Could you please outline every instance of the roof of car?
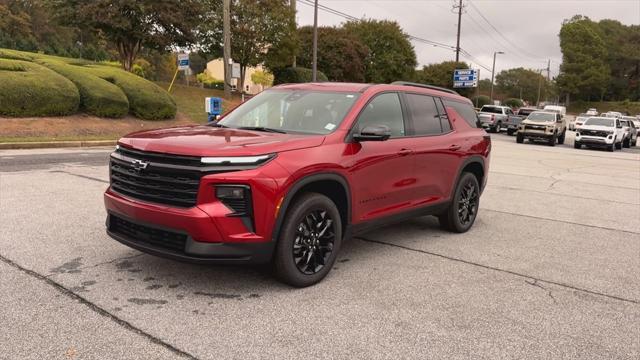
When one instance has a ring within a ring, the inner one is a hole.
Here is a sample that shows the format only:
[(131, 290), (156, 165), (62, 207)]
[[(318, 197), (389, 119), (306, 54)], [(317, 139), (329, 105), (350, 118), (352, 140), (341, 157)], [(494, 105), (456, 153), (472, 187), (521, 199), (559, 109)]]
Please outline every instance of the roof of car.
[(403, 91), (410, 91), (417, 92), (462, 100), (465, 100), (471, 104), (470, 100), (450, 90), (446, 89), (429, 88), (418, 86), (420, 84), (410, 85), (410, 83), (381, 84), (359, 83), (333, 82), (317, 82), (313, 83), (294, 83), (277, 85), (272, 88), (278, 89), (301, 90), (316, 90), (325, 91), (348, 92), (359, 92), (363, 93), (370, 89), (374, 89), (378, 91), (390, 90)]

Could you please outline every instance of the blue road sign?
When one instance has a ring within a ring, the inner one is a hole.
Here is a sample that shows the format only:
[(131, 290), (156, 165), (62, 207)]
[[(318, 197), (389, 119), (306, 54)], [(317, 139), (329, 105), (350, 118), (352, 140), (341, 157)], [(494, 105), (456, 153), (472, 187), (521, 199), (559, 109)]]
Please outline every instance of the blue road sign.
[(453, 76), (454, 88), (463, 88), (476, 87), (478, 79), (478, 71), (474, 69), (455, 69)]

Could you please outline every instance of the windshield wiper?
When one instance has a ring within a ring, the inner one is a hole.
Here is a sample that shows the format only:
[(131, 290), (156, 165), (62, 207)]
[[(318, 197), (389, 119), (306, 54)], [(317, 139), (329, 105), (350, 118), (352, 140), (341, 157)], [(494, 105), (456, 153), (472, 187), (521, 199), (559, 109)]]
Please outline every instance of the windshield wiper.
[(242, 126), (244, 127), (239, 127), (236, 129), (244, 130), (248, 130), (259, 131), (277, 133), (286, 134), (286, 131), (285, 131), (278, 129), (271, 128), (258, 126)]
[(228, 126), (213, 122), (206, 125), (208, 125), (209, 126), (221, 128), (229, 128)]

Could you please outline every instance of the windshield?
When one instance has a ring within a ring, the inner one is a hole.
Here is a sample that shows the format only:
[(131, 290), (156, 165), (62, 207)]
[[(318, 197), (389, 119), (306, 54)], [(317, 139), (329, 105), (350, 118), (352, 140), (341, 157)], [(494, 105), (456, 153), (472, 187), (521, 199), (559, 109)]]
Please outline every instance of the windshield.
[(526, 109), (522, 108), (524, 109), (519, 109), (518, 114), (518, 115), (522, 115), (526, 116), (532, 113), (536, 109)]
[(349, 110), (359, 96), (357, 93), (347, 93), (293, 90), (274, 90), (263, 92), (240, 106), (222, 119), (217, 125), (233, 128), (260, 128), (273, 129), (285, 132), (291, 132), (315, 134), (328, 134), (338, 127)]
[(498, 107), (490, 106), (483, 106), (480, 112), (493, 113), (502, 114), (502, 108)]
[(534, 112), (529, 115), (527, 119), (529, 120), (538, 121), (555, 121), (555, 119), (556, 115), (551, 113), (535, 112)]
[(602, 126), (613, 127), (614, 125), (614, 119), (612, 118), (589, 118), (585, 123), (584, 125)]

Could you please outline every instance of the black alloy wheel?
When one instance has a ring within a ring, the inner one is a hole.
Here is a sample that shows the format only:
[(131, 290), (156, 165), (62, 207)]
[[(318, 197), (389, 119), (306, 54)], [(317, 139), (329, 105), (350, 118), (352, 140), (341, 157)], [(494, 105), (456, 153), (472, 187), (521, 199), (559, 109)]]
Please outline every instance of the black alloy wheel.
[(273, 260), (273, 265), (276, 276), (283, 282), (296, 287), (304, 287), (312, 285), (322, 280), (332, 269), (342, 242), (342, 221), (340, 213), (335, 203), (329, 198), (323, 194), (308, 192), (296, 197), (283, 215), (284, 220), (280, 229)]
[(298, 226), (292, 250), (295, 264), (299, 271), (306, 275), (314, 274), (320, 271), (327, 263), (333, 251), (335, 239), (334, 221), (326, 210), (316, 209), (307, 214)]
[(473, 174), (465, 171), (461, 176), (456, 188), (453, 198), (447, 210), (438, 216), (441, 228), (452, 232), (461, 233), (468, 231), (473, 224), (477, 216), (479, 210), (480, 188), (478, 178)]
[(470, 181), (463, 185), (461, 195), (458, 201), (458, 213), (459, 221), (461, 225), (466, 226), (475, 218), (477, 212), (478, 206), (479, 194), (476, 188), (476, 184), (475, 184)]

